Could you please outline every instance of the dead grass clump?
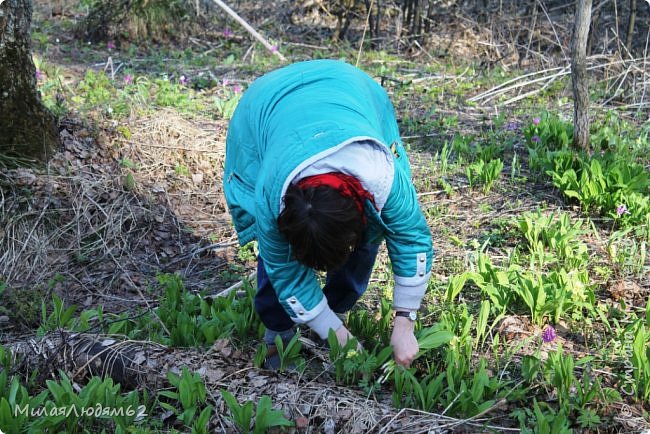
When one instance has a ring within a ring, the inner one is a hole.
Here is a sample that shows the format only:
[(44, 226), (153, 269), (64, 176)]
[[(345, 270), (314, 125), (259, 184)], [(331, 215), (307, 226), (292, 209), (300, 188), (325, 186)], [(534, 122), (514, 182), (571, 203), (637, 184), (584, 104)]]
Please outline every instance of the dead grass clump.
[[(54, 276), (61, 275), (52, 286), (70, 300), (92, 303), (92, 297), (125, 301), (142, 298), (141, 288), (151, 283), (161, 270), (167, 272), (183, 269), (190, 286), (211, 287), (218, 275), (203, 272), (206, 266), (215, 272), (224, 262), (221, 256), (204, 257), (207, 250), (193, 231), (187, 228), (197, 222), (212, 225), (225, 210), (220, 194), (219, 166), (223, 153), (215, 134), (179, 120), (171, 121), (172, 115), (151, 118), (136, 131), (137, 143), (172, 145), (185, 143), (193, 149), (210, 149), (210, 158), (205, 158), (194, 153), (141, 146), (128, 148), (133, 158), (137, 157), (146, 170), (141, 171), (125, 166), (121, 147), (103, 132), (98, 140), (82, 126), (69, 121), (61, 134), (63, 147), (44, 170), (21, 168), (0, 170), (0, 280), (12, 288), (44, 287)], [(185, 164), (195, 176), (174, 176), (174, 164)], [(203, 180), (196, 179), (197, 166), (202, 168)], [(232, 236), (225, 219), (222, 232)], [(186, 257), (193, 263), (192, 267), (178, 259)], [(167, 175), (173, 182), (170, 186), (163, 184)], [(153, 188), (156, 182), (164, 187), (158, 191)], [(144, 185), (153, 187), (149, 192)]]
[(225, 144), (226, 122), (186, 119), (173, 110), (163, 110), (142, 118), (133, 120), (129, 126), (129, 138), (117, 138), (116, 143), (119, 147), (123, 165), (132, 176), (135, 182), (135, 190), (143, 194), (151, 192), (157, 195), (162, 202), (168, 204), (176, 215), (199, 236), (215, 239), (230, 238), (234, 236), (223, 196), (222, 181), (223, 163), (225, 155)]

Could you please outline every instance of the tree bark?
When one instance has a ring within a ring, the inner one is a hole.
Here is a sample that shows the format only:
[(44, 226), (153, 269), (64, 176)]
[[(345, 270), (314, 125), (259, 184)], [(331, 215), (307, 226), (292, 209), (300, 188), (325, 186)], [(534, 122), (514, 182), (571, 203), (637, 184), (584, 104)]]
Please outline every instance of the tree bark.
[(572, 44), (571, 62), (572, 66), (572, 79), (574, 99), (574, 131), (573, 138), (574, 146), (587, 150), (589, 147), (589, 96), (586, 69), (586, 52), (591, 18), (592, 0), (578, 0), (576, 8), (576, 16)]
[(58, 143), (58, 133), (55, 118), (42, 104), (36, 85), (36, 70), (31, 57), (30, 46), (30, 30), (32, 9), (31, 0), (6, 0), (0, 4), (0, 153), (43, 160), (51, 156)]
[(637, 0), (630, 0), (630, 9), (629, 16), (627, 33), (626, 40), (626, 47), (629, 54), (632, 50), (632, 45), (634, 34), (635, 23), (637, 11)]

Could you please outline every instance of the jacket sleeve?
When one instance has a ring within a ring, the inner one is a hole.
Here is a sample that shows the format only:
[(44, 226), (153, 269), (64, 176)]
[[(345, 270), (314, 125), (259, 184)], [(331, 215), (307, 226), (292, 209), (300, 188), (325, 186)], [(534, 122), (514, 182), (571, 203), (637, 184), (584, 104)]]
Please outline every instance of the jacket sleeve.
[(406, 153), (401, 143), (395, 142), (396, 160), (395, 171), (392, 188), (385, 206), (381, 213), (381, 217), (387, 228), (385, 238), (389, 256), (391, 260), (395, 283), (393, 299), (394, 307), (408, 309), (418, 309), (427, 287), (434, 253), (432, 246), (432, 240), (429, 228), (419, 205), (415, 189), (412, 183)]
[[(306, 324), (323, 339), (327, 338), (330, 329), (337, 330), (343, 323), (330, 308), (324, 295), (314, 270), (302, 265), (292, 258), (290, 245), (284, 238), (277, 229), (263, 231), (258, 228), (258, 243), (259, 251), (265, 266), (265, 270), (282, 306), (295, 323)], [(267, 219), (262, 226), (268, 228), (277, 228), (275, 221), (268, 211), (264, 213), (258, 211), (258, 225), (260, 225), (260, 219)]]

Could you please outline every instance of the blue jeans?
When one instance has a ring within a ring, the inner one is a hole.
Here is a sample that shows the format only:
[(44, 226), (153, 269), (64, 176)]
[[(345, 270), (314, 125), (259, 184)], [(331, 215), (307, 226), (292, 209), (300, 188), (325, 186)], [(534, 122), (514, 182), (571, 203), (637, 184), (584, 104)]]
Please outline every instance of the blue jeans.
[[(354, 251), (342, 267), (327, 274), (326, 281), (323, 291), (329, 306), (336, 313), (344, 313), (350, 310), (366, 290), (379, 248), (379, 244), (365, 244)], [(262, 259), (258, 256), (257, 275), (257, 292), (255, 298), (255, 308), (267, 330), (265, 341), (270, 344), (278, 333), (284, 341), (292, 336), (294, 323), (279, 302), (277, 295), (266, 273)]]

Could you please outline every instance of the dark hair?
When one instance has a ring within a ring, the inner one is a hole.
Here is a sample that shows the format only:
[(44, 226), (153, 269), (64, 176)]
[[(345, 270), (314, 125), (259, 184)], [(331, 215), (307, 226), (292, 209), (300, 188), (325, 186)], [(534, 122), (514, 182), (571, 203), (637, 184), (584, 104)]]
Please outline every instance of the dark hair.
[(342, 196), (336, 189), (324, 186), (301, 188), (292, 183), (287, 190), (283, 199), (285, 207), (278, 218), (279, 231), (286, 237), (292, 248), (295, 259), (302, 264), (308, 267), (323, 271), (335, 269), (343, 265), (352, 251), (356, 249), (362, 241), (365, 228), (364, 220), (352, 198)]

